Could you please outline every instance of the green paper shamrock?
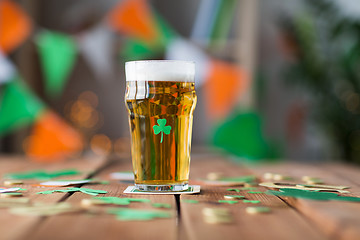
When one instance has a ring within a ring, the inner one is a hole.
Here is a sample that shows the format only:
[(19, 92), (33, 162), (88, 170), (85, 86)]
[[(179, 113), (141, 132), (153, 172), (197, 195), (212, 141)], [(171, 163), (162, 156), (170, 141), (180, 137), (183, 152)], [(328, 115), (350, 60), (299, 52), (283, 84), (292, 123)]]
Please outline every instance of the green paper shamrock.
[(59, 177), (64, 176), (68, 176), (77, 175), (82, 173), (75, 169), (67, 169), (65, 170), (64, 170), (49, 172), (42, 170), (31, 171), (18, 173), (11, 173), (6, 175), (6, 178), (15, 179), (35, 179), (44, 180)]
[(100, 200), (105, 203), (109, 204), (122, 205), (128, 205), (132, 202), (150, 202), (150, 200), (148, 199), (129, 198), (109, 197), (94, 197), (94, 199), (96, 199)]
[(241, 191), (238, 189), (230, 188), (226, 190), (229, 191), (234, 191), (238, 193)]
[(156, 208), (171, 208), (171, 204), (165, 203), (153, 203), (152, 206)]
[(281, 196), (298, 198), (302, 198), (314, 200), (321, 200), (325, 201), (332, 200), (343, 201), (360, 202), (360, 198), (358, 197), (342, 196), (335, 193), (329, 192), (323, 192), (304, 190), (296, 189), (292, 189), (282, 188), (284, 189), (280, 189), (280, 191), (268, 190), (265, 194), (272, 195)]
[(239, 202), (236, 200), (218, 200), (219, 203), (223, 203), (234, 204)]
[(82, 193), (95, 196), (99, 194), (103, 194), (107, 193), (107, 191), (101, 190), (96, 190), (87, 188), (83, 188), (71, 187), (66, 189), (54, 190), (38, 192), (37, 194), (51, 194), (55, 192), (65, 193), (70, 192), (82, 192)]
[(243, 203), (251, 203), (256, 204), (261, 202), (258, 200), (243, 200)]
[(171, 128), (171, 126), (165, 126), (167, 121), (166, 119), (158, 119), (157, 121), (158, 125), (154, 125), (153, 128), (155, 134), (158, 135), (160, 132), (161, 134), (161, 139), (160, 143), (164, 142), (163, 141), (163, 133), (168, 134), (166, 135), (170, 134)]
[(169, 218), (173, 215), (171, 213), (157, 210), (145, 210), (139, 209), (119, 208), (112, 208), (107, 211), (109, 214), (113, 214), (116, 215), (118, 220), (125, 221), (142, 221), (151, 220), (157, 218)]
[(199, 203), (199, 201), (190, 199), (182, 199), (181, 202), (195, 204)]

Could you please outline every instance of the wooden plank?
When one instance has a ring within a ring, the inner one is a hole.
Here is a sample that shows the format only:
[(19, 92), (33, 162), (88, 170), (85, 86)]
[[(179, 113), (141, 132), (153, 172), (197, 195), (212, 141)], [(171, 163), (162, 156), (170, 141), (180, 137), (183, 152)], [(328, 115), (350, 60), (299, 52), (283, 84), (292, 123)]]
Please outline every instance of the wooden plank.
[[(74, 168), (84, 172), (80, 175), (77, 175), (76, 178), (87, 178), (91, 172), (98, 168), (105, 163), (103, 159), (96, 158), (92, 159), (83, 159), (75, 161), (70, 161), (52, 164), (43, 164), (30, 162), (29, 160), (22, 157), (3, 157), (0, 162), (1, 185), (4, 179), (3, 177), (6, 173), (17, 172), (21, 172), (42, 169), (49, 171)], [(26, 233), (31, 231), (45, 218), (39, 217), (33, 217), (19, 216), (9, 213), (7, 209), (0, 209), (0, 225), (1, 239), (26, 239)], [(27, 191), (23, 192), (25, 197), (29, 197), (32, 202), (39, 202), (54, 203), (59, 201), (70, 194), (65, 193), (53, 194), (49, 195), (35, 194), (38, 192), (46, 190), (51, 190), (56, 188), (44, 188), (31, 186), (40, 181), (32, 180), (26, 180), (23, 185), (17, 185), (14, 187), (19, 187), (27, 189)], [(75, 176), (69, 177), (73, 179)], [(65, 177), (61, 179), (67, 178)]]
[(342, 178), (346, 179), (350, 181), (354, 184), (358, 186), (360, 186), (360, 166), (342, 164), (338, 163), (333, 163), (335, 164), (330, 164), (326, 166), (326, 169), (332, 172)]
[[(181, 222), (179, 232), (184, 232), (187, 234), (182, 238), (191, 240), (204, 239), (210, 240), (213, 239), (310, 239), (325, 239), (326, 237), (301, 216), (301, 215), (278, 198), (277, 197), (263, 194), (251, 194), (246, 191), (242, 191), (238, 194), (244, 196), (248, 199), (261, 201), (260, 206), (267, 206), (272, 209), (272, 213), (255, 215), (250, 215), (245, 212), (246, 207), (251, 206), (258, 206), (253, 204), (240, 202), (236, 204), (232, 205), (224, 203), (218, 203), (218, 200), (222, 200), (224, 195), (235, 194), (226, 190), (229, 187), (215, 187), (203, 186), (200, 195), (182, 195), (181, 200), (189, 199), (194, 200), (198, 200), (199, 204), (181, 203)], [(191, 167), (191, 179), (204, 178), (210, 172), (222, 172), (227, 176), (239, 176), (252, 174), (249, 171), (221, 158), (204, 158), (200, 159), (193, 159)], [(203, 221), (202, 209), (206, 207), (218, 208), (218, 207), (230, 209), (234, 219), (234, 223), (218, 225), (208, 224)], [(258, 191), (265, 191), (265, 188), (259, 187)]]
[[(295, 208), (318, 226), (325, 233), (330, 237), (336, 239), (360, 239), (360, 203), (330, 201), (316, 201), (304, 199), (284, 198), (283, 199), (289, 204)], [(272, 172), (292, 176), (296, 178), (298, 182), (302, 182), (300, 180), (302, 176), (307, 175), (317, 177), (323, 179), (326, 184), (350, 186), (354, 196), (360, 196), (360, 187), (352, 182), (329, 171), (325, 165), (312, 166), (295, 163), (285, 163), (278, 165), (252, 167), (252, 171), (262, 176), (266, 172)]]
[[(167, 203), (171, 205), (171, 209), (167, 210), (172, 212), (173, 217), (169, 219), (158, 219), (150, 221), (120, 221), (116, 220), (114, 215), (104, 214), (91, 215), (82, 213), (61, 215), (50, 217), (45, 220), (35, 231), (28, 232), (26, 239), (30, 240), (51, 239), (110, 239), (152, 239), (156, 240), (167, 239), (176, 239), (177, 230), (176, 223), (176, 218), (177, 212), (175, 199), (173, 195), (145, 195), (123, 194), (123, 192), (129, 184), (111, 180), (109, 185), (84, 185), (93, 189), (99, 189), (108, 191), (108, 193), (100, 196), (111, 196), (122, 197), (143, 198), (150, 199), (152, 203)], [(124, 162), (120, 162), (107, 168), (95, 177), (106, 180), (111, 172), (122, 171), (131, 171), (131, 160)], [(76, 205), (80, 204), (82, 199), (90, 198), (92, 197), (81, 193), (75, 193), (65, 201)], [(131, 203), (129, 208), (154, 209), (150, 203)], [(98, 208), (103, 212), (108, 207), (102, 206)]]

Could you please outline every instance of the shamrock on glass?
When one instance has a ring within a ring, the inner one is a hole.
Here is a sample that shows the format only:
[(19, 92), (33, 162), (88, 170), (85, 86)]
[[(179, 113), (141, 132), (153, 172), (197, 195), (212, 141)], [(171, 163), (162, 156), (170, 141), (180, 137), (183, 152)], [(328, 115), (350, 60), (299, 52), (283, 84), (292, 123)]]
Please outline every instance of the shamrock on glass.
[(153, 128), (155, 134), (158, 135), (160, 132), (161, 134), (161, 139), (160, 143), (164, 142), (163, 141), (163, 133), (168, 134), (166, 135), (170, 134), (171, 128), (171, 126), (166, 126), (166, 124), (167, 120), (165, 119), (158, 119), (157, 121), (158, 125), (154, 125)]

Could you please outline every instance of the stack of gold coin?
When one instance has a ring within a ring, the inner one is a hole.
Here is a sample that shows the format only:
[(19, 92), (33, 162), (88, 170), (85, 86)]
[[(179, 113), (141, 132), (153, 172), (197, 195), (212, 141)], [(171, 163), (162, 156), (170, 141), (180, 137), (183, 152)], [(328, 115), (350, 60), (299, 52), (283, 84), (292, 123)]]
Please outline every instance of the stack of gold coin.
[(271, 209), (267, 207), (247, 207), (246, 210), (247, 213), (250, 214), (268, 213), (272, 210)]
[(281, 180), (292, 180), (293, 178), (292, 177), (280, 174), (274, 174), (273, 179), (274, 180), (278, 180), (276, 181)]
[(246, 196), (236, 195), (225, 195), (224, 198), (229, 200), (233, 200), (244, 199), (245, 197)]
[(102, 205), (107, 204), (102, 201), (98, 199), (82, 199), (81, 204), (81, 206), (85, 208), (90, 207), (96, 205)]
[(269, 172), (265, 173), (264, 172), (263, 178), (269, 180), (273, 180), (274, 176), (274, 174)]
[(212, 181), (216, 181), (221, 179), (222, 177), (223, 179), (223, 173), (219, 172), (211, 172), (207, 174), (207, 179)]
[(23, 181), (19, 180), (5, 180), (4, 183), (5, 187), (6, 186), (18, 185), (23, 184)]
[(232, 218), (229, 210), (224, 208), (204, 208), (202, 211), (204, 219), (205, 222), (211, 224), (219, 224), (230, 223), (232, 222)]
[(0, 194), (0, 198), (9, 198), (18, 197), (22, 197), (23, 195), (22, 193), (18, 192), (10, 192), (6, 193), (2, 193)]
[(308, 176), (303, 176), (302, 179), (305, 183), (306, 181), (306, 184), (322, 184), (325, 182), (322, 179), (314, 177)]

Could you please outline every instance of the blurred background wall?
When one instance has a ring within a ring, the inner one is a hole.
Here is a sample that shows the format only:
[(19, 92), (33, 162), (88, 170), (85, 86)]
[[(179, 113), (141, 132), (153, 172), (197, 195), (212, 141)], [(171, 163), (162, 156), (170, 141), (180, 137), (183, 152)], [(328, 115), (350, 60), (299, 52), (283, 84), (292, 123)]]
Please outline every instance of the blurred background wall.
[[(124, 62), (128, 60), (147, 59), (175, 59), (195, 60), (200, 73), (197, 77), (196, 88), (199, 99), (194, 118), (193, 145), (221, 148), (239, 157), (255, 161), (259, 159), (292, 159), (319, 161), (340, 158), (356, 161), (359, 142), (358, 133), (358, 71), (342, 70), (355, 68), (359, 62), (357, 56), (359, 7), (358, 1), (319, 1), (315, 4), (305, 0), (208, 0), (167, 0), (132, 1), (54, 0), (13, 1), (1, 0), (3, 7), (0, 18), (10, 11), (3, 3), (15, 3), (27, 17), (31, 25), (25, 38), (17, 45), (3, 54), (15, 67), (30, 89), (60, 120), (36, 116), (33, 121), (12, 127), (9, 121), (0, 135), (0, 148), (2, 152), (21, 153), (44, 156), (34, 140), (37, 131), (45, 142), (50, 131), (53, 139), (60, 135), (52, 130), (43, 133), (44, 122), (55, 121), (59, 129), (68, 127), (77, 132), (68, 134), (67, 139), (79, 133), (84, 137), (73, 142), (73, 148), (55, 140), (53, 152), (65, 150), (86, 152), (90, 150), (98, 154), (107, 154), (112, 151), (127, 151), (129, 143), (128, 122), (124, 104), (125, 81)], [(67, 71), (54, 69), (51, 65), (60, 66), (70, 66), (67, 74), (51, 92), (48, 85), (50, 71)], [(345, 80), (340, 78), (351, 79), (342, 92), (348, 92), (343, 103), (326, 93), (335, 91)], [(71, 60), (66, 57), (61, 61), (60, 43), (72, 41), (75, 48), (67, 55), (77, 56)], [(328, 58), (338, 60), (345, 58), (349, 52), (353, 52), (350, 65), (346, 66), (346, 58), (340, 63), (335, 61), (327, 66), (344, 66), (333, 73), (325, 66)], [(329, 33), (335, 30), (341, 22), (344, 26), (337, 36), (330, 37), (322, 25), (329, 20), (329, 16), (334, 16), (328, 24)], [(1, 85), (2, 107), (4, 113), (5, 95), (9, 90), (5, 83)], [(324, 112), (319, 111), (319, 103), (340, 106)], [(333, 131), (343, 125), (354, 126), (341, 132)], [(320, 120), (316, 113), (326, 117), (329, 121)], [(151, 30), (159, 35), (151, 40)], [(316, 85), (317, 79), (323, 79), (323, 85)], [(62, 39), (51, 34), (63, 33)], [(2, 26), (12, 24), (3, 20)], [(332, 56), (326, 49), (334, 49)], [(18, 108), (16, 102), (9, 108)], [(311, 57), (305, 54), (313, 50)], [(51, 58), (60, 60), (51, 63)], [(297, 71), (293, 71), (293, 66), (298, 66)], [(336, 50), (332, 44), (339, 46)]]

